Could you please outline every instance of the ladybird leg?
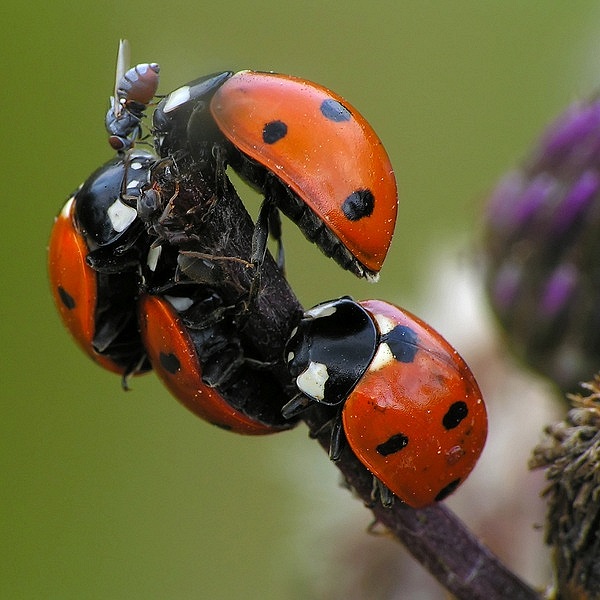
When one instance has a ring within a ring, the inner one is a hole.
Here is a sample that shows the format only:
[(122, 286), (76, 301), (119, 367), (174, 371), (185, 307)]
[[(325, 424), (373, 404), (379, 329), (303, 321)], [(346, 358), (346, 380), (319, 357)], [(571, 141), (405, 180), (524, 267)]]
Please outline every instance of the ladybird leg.
[[(233, 256), (220, 256), (189, 250), (180, 250), (177, 261), (179, 271), (187, 277), (195, 282), (209, 285), (229, 285), (235, 288), (239, 288), (241, 293), (244, 288), (225, 276), (225, 272), (221, 265), (227, 262), (232, 262), (240, 264), (247, 268), (252, 267), (252, 264), (241, 258)], [(243, 304), (240, 300), (239, 304)]]
[(127, 392), (131, 390), (131, 388), (129, 384), (129, 380), (133, 373), (131, 373), (127, 372), (122, 375), (121, 382), (121, 386), (122, 390)]
[(162, 199), (160, 193), (155, 188), (150, 188), (150, 189), (143, 191), (137, 199), (136, 204), (136, 208), (138, 216), (141, 220), (148, 224), (151, 224), (151, 217), (159, 210)]
[(280, 271), (284, 272), (285, 265), (284, 250), (282, 240), (282, 227), (280, 214), (276, 204), (273, 199), (275, 196), (270, 192), (269, 177), (264, 186), (265, 194), (254, 229), (252, 240), (252, 252), (251, 261), (255, 271), (250, 292), (250, 299), (254, 298), (257, 293), (260, 286), (260, 272), (267, 250), (268, 238), (270, 234), (277, 243), (277, 255), (276, 262)]
[(253, 271), (248, 300), (248, 304), (251, 304), (258, 294), (260, 287), (262, 265), (266, 254), (269, 231), (269, 216), (272, 210), (271, 200), (266, 196), (261, 206), (257, 220), (254, 229), (252, 239), (252, 251), (250, 260), (252, 265)]
[(277, 260), (276, 258), (277, 265), (282, 274), (285, 274), (285, 256), (282, 238), (282, 224), (279, 210), (271, 203), (272, 208), (268, 216), (268, 224), (269, 232), (277, 244)]
[(298, 394), (282, 407), (281, 412), (285, 419), (290, 419), (295, 417), (301, 413), (306, 409), (312, 404), (312, 400), (303, 394)]
[[(201, 318), (190, 318), (187, 316), (182, 315), (182, 321), (185, 327), (193, 331), (194, 330), (202, 331), (228, 318), (229, 314), (236, 309), (235, 305), (227, 306), (222, 305), (216, 307), (209, 304), (213, 297), (209, 297), (207, 301), (203, 301), (198, 305), (202, 306), (206, 306), (206, 312), (202, 314)], [(236, 315), (237, 311), (232, 313)]]
[(309, 437), (312, 439), (316, 439), (322, 435), (327, 429), (331, 429), (332, 425), (332, 420), (328, 420), (316, 429), (312, 431), (309, 431)]
[(147, 356), (144, 352), (137, 361), (136, 361), (125, 370), (121, 379), (121, 386), (124, 391), (130, 391), (129, 380), (130, 378), (143, 370), (144, 364), (147, 360)]
[(195, 282), (210, 285), (217, 285), (225, 282), (225, 276), (221, 265), (208, 255), (195, 252), (182, 250), (177, 257), (177, 265), (181, 272), (187, 277)]
[(244, 363), (250, 366), (254, 369), (259, 370), (269, 370), (278, 365), (278, 361), (263, 361), (258, 359), (250, 358), (244, 358)]
[[(203, 362), (203, 370), (202, 379), (205, 384), (213, 388), (226, 387), (227, 384), (238, 371), (245, 361), (241, 347), (233, 344), (227, 347), (215, 351), (213, 356), (207, 356)], [(229, 354), (229, 360), (226, 359)]]
[(226, 152), (223, 146), (219, 144), (215, 144), (212, 149), (212, 155), (215, 161), (215, 167), (214, 172), (215, 178), (214, 187), (217, 197), (220, 198), (225, 197), (230, 183), (226, 173)]
[(265, 197), (262, 203), (254, 230), (252, 240), (252, 252), (251, 261), (255, 268), (259, 269), (262, 265), (266, 254), (269, 231), (269, 224), (271, 212), (275, 209), (269, 197)]
[(122, 311), (118, 312), (109, 309), (115, 308), (111, 306), (108, 310), (103, 310), (97, 311), (95, 319), (95, 330), (92, 342), (92, 346), (95, 351), (100, 354), (105, 354), (110, 347), (114, 345), (119, 336), (129, 325), (131, 321), (130, 315)]
[(346, 443), (346, 440), (343, 428), (342, 417), (342, 411), (340, 409), (332, 421), (331, 426), (331, 437), (329, 455), (330, 460), (335, 462), (339, 460)]
[(119, 274), (128, 271), (135, 271), (138, 267), (140, 258), (139, 251), (132, 244), (120, 246), (107, 246), (98, 248), (88, 253), (86, 257), (86, 262), (88, 266), (98, 273), (109, 274)]
[(384, 508), (391, 508), (393, 505), (395, 496), (387, 486), (376, 477), (374, 475), (373, 480), (373, 486), (371, 494), (371, 498), (375, 503), (379, 500)]
[[(267, 214), (265, 218), (267, 219), (268, 232), (277, 244), (277, 256), (276, 261), (278, 267), (283, 274), (285, 266), (284, 250), (282, 239), (282, 226), (280, 212), (274, 199), (278, 197), (278, 190), (279, 182), (273, 175), (267, 173), (262, 187), (264, 195), (264, 201), (261, 210), (265, 210)], [(265, 232), (263, 259), (266, 251), (267, 238), (268, 236)]]

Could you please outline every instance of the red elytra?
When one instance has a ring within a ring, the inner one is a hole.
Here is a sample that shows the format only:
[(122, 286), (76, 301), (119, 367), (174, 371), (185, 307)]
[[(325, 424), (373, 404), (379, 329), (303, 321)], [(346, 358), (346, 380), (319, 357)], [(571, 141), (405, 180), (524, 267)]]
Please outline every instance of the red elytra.
[(109, 371), (123, 375), (126, 370), (125, 366), (117, 363), (109, 357), (98, 353), (93, 346), (95, 331), (96, 305), (98, 297), (97, 278), (96, 273), (87, 265), (85, 258), (89, 251), (85, 241), (74, 225), (75, 198), (73, 196), (65, 205), (56, 219), (50, 236), (48, 252), (48, 264), (51, 289), (55, 304), (63, 322), (81, 349), (98, 364)]
[(412, 362), (402, 362), (390, 356), (385, 344), (380, 344), (368, 369), (345, 402), (342, 415), (345, 434), (354, 453), (387, 487), (410, 506), (422, 507), (445, 498), (464, 480), (476, 464), (487, 437), (487, 415), (481, 392), (470, 369), (456, 351), (439, 333), (410, 313), (386, 302), (371, 300), (360, 303), (372, 316), (382, 337), (398, 325), (406, 327), (417, 336), (416, 349)]
[(50, 237), (48, 263), (50, 283), (56, 306), (63, 322), (84, 352), (98, 364), (108, 370), (123, 375), (123, 386), (127, 388), (126, 377), (148, 371), (149, 367), (138, 331), (136, 305), (140, 282), (140, 267), (139, 258), (150, 244), (149, 238), (141, 233), (135, 209), (122, 202), (122, 189), (132, 192), (140, 188), (155, 160), (154, 156), (142, 151), (132, 151), (124, 155), (115, 157), (93, 172), (65, 205), (55, 221)]
[(319, 217), (359, 262), (373, 275), (380, 270), (390, 245), (397, 215), (397, 188), (392, 166), (380, 139), (362, 115), (341, 97), (326, 88), (305, 80), (281, 74), (243, 71), (233, 75), (217, 89), (210, 103), (211, 113), (219, 128), (238, 150), (267, 169), (293, 190)]
[(216, 388), (206, 384), (202, 377), (202, 368), (196, 347), (186, 327), (170, 302), (162, 297), (146, 295), (139, 300), (139, 317), (141, 333), (151, 363), (154, 369), (169, 391), (189, 410), (204, 420), (221, 428), (242, 434), (257, 435), (273, 433), (292, 426), (293, 424), (278, 427), (264, 423), (245, 414), (231, 405)]

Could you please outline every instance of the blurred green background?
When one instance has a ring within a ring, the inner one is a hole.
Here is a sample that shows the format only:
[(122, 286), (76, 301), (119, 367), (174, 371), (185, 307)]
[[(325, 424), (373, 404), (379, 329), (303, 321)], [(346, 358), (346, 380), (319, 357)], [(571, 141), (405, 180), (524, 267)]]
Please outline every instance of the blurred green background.
[[(355, 280), (307, 244), (288, 222), (285, 231), (289, 277), (305, 305), (346, 294), (392, 299), (428, 319), (419, 301), (429, 277), (429, 264), (458, 238), (465, 255), (474, 249), (481, 199), (503, 170), (519, 158), (545, 123), (573, 99), (594, 90), (600, 75), (600, 9), (595, 1), (413, 2), (251, 2), (67, 2), (8, 3), (2, 9), (2, 192), (5, 218), (0, 239), (2, 359), (0, 363), (2, 408), (0, 510), (0, 597), (5, 598), (164, 598), (259, 599), (334, 598), (319, 579), (328, 577), (327, 557), (340, 539), (328, 533), (342, 513), (349, 510), (351, 535), (363, 535), (370, 516), (338, 483), (336, 471), (302, 429), (267, 439), (247, 439), (215, 429), (194, 418), (169, 397), (152, 374), (134, 381), (131, 393), (121, 393), (118, 379), (93, 365), (72, 343), (54, 311), (47, 284), (45, 250), (52, 221), (70, 191), (111, 155), (102, 126), (112, 84), (117, 41), (121, 36), (131, 40), (134, 62), (159, 61), (163, 94), (196, 76), (220, 69), (256, 68), (304, 76), (334, 89), (361, 110), (382, 137), (397, 171), (401, 195), (399, 222), (389, 257), (377, 287)], [(451, 293), (435, 299), (449, 317), (462, 309)], [(400, 548), (388, 542), (384, 551), (395, 554)], [(434, 323), (443, 332), (452, 324)], [(374, 588), (372, 598), (387, 597)]]

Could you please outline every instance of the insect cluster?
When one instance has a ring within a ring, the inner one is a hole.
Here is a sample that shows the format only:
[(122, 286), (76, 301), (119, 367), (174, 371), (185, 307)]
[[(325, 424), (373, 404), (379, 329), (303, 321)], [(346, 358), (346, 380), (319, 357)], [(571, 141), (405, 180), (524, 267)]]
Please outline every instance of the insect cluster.
[[(346, 444), (376, 479), (382, 500), (389, 501), (395, 496), (412, 507), (422, 507), (446, 497), (464, 480), (476, 463), (485, 442), (487, 427), (485, 406), (473, 374), (455, 350), (431, 327), (405, 310), (381, 300), (357, 302), (348, 297), (324, 302), (303, 313), (294, 309), (284, 332), (270, 328), (269, 277), (285, 277), (280, 212), (290, 218), (324, 253), (354, 275), (375, 281), (388, 251), (396, 222), (397, 192), (393, 168), (378, 135), (356, 109), (337, 94), (317, 84), (286, 75), (250, 71), (217, 73), (199, 78), (158, 99), (159, 66), (154, 63), (129, 67), (127, 45), (120, 43), (115, 89), (105, 121), (109, 144), (117, 154), (92, 174), (67, 202), (56, 219), (49, 242), (49, 272), (53, 296), (61, 318), (82, 350), (102, 367), (120, 375), (125, 388), (130, 377), (154, 370), (172, 394), (196, 415), (217, 426), (242, 434), (269, 434), (295, 427), (303, 411), (318, 406), (329, 414), (332, 434), (330, 456), (336, 461)], [(226, 174), (227, 165), (261, 192), (264, 199), (249, 242), (237, 241), (236, 220), (229, 215), (231, 197), (238, 198)], [(279, 247), (275, 264), (266, 250), (270, 234)], [(144, 124), (148, 107), (154, 107), (151, 127)], [(139, 149), (145, 142), (152, 150)]]

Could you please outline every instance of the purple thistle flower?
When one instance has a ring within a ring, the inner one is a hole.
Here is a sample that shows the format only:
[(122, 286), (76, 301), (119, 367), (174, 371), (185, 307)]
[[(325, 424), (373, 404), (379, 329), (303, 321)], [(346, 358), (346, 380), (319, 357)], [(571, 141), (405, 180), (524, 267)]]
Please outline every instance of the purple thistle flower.
[(528, 364), (556, 382), (561, 389), (572, 390), (600, 369), (600, 98), (594, 98), (591, 102), (573, 104), (547, 130), (532, 153), (522, 165), (502, 178), (489, 200), (485, 214), (485, 247), (487, 258), (486, 283), (491, 305), (507, 332), (510, 345)]

